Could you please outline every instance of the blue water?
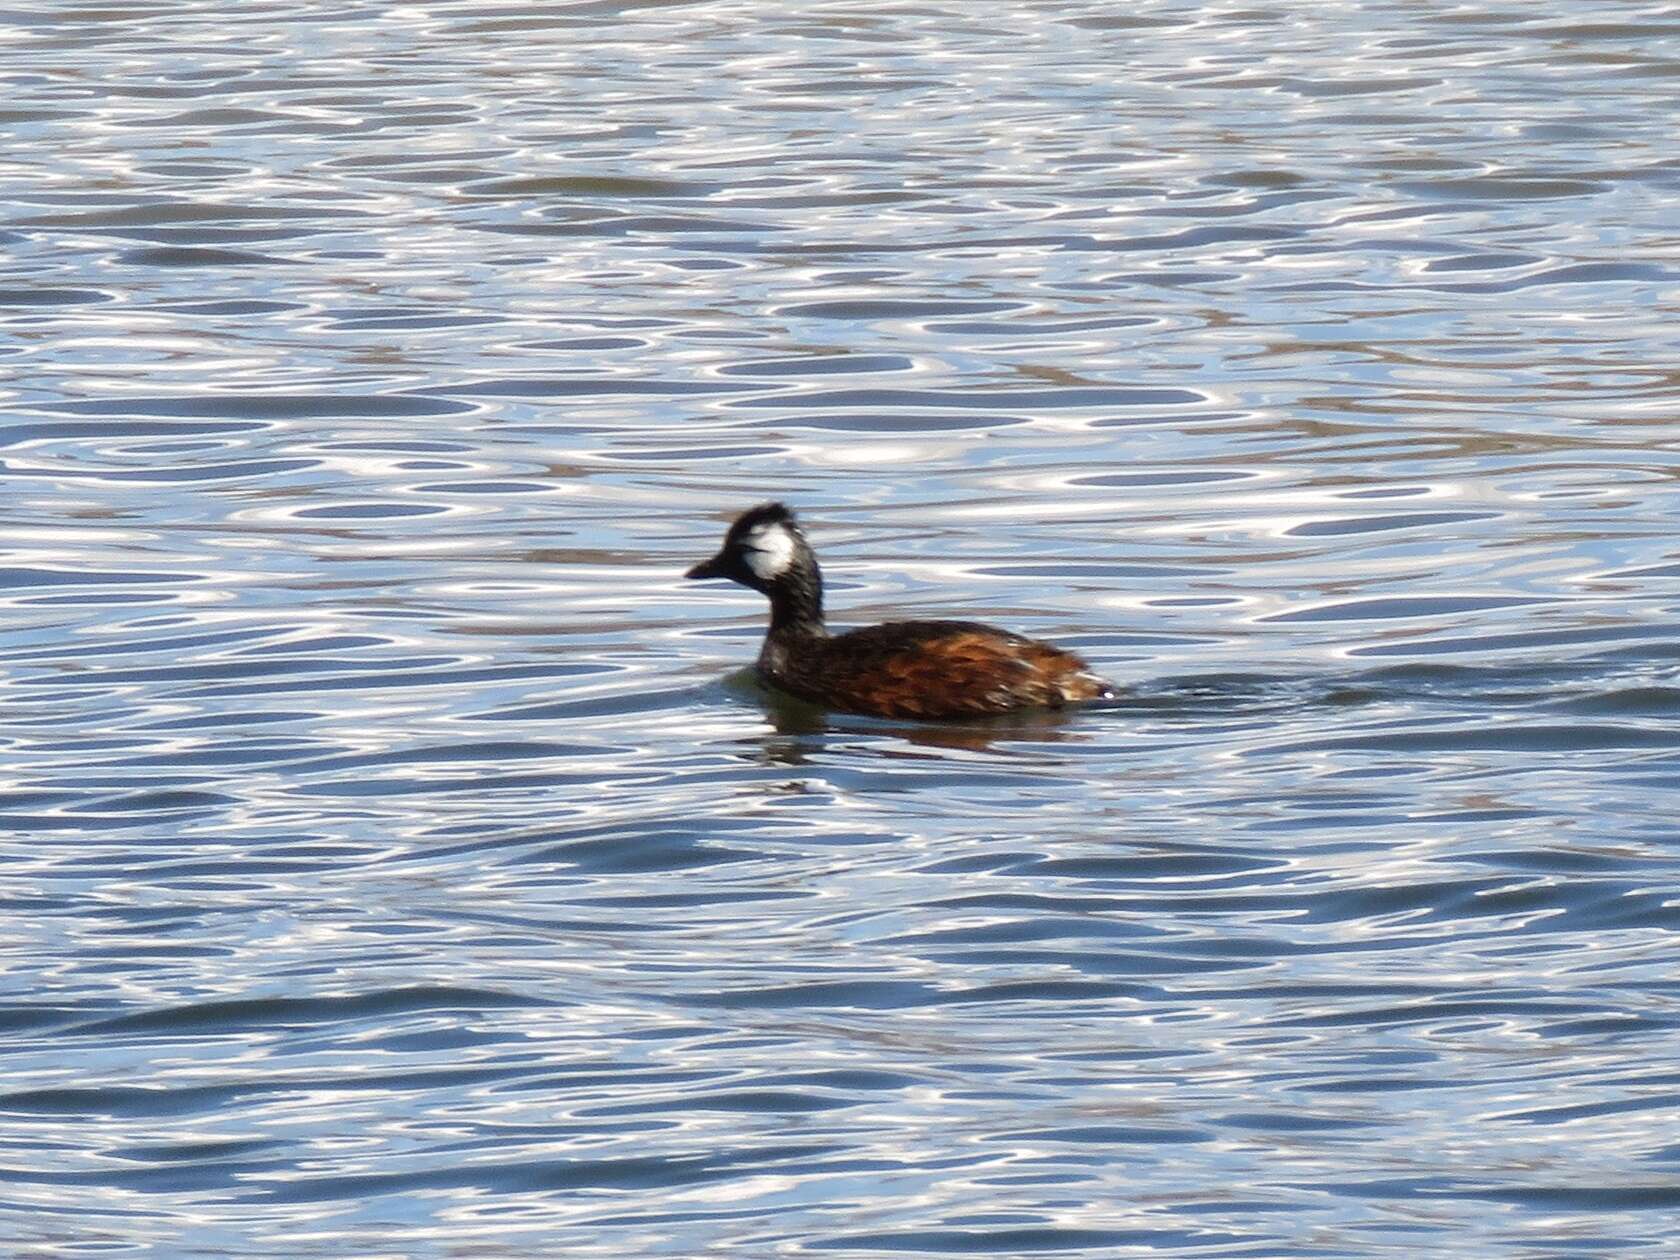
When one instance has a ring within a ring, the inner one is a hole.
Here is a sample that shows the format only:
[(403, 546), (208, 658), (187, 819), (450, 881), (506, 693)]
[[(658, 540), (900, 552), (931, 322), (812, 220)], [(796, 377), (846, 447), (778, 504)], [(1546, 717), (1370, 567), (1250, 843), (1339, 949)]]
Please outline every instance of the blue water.
[[(34, 1257), (658, 1256), (1671, 1257), (1680, 1241), (1680, 460), (1679, 15), (1662, 5), (917, 3), (169, 4), (14, 6), (5, 16), (0, 309), (0, 965), (0, 1254)], [(758, 596), (679, 579), (741, 508), (777, 496), (802, 511), (842, 626), (895, 615), (982, 618), (1078, 649), (1124, 689), (1110, 709), (918, 726), (825, 713), (757, 688)]]

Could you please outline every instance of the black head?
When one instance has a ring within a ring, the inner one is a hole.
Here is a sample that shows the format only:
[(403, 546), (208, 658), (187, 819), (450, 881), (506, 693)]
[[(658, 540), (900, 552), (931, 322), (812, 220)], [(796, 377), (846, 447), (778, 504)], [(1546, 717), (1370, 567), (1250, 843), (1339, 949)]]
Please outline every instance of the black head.
[(768, 594), (774, 586), (792, 576), (803, 561), (811, 562), (811, 553), (793, 513), (783, 504), (777, 502), (759, 505), (742, 514), (731, 526), (718, 553), (709, 559), (690, 568), (684, 576), (690, 579), (725, 578)]
[(717, 555), (689, 569), (684, 576), (690, 579), (726, 578), (770, 596), (776, 618), (787, 617), (821, 622), (821, 575), (815, 558), (792, 511), (778, 501), (752, 508), (734, 520)]

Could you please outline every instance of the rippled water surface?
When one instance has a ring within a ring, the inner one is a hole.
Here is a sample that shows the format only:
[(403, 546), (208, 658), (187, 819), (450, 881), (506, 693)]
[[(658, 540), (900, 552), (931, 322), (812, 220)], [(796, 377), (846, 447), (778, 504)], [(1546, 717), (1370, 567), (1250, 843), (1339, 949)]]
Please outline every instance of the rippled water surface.
[[(1679, 9), (1631, 4), (591, 3), (16, 4), (4, 15), (0, 411), (1, 1250), (13, 1256), (652, 1256), (1671, 1257), (1680, 1238), (1680, 500)], [(827, 714), (762, 692), (747, 673), (764, 618), (752, 592), (679, 580), (740, 508), (775, 495), (799, 507), (826, 566), (835, 621), (977, 616), (1074, 646), (1124, 688), (1111, 709), (992, 723), (912, 725)]]

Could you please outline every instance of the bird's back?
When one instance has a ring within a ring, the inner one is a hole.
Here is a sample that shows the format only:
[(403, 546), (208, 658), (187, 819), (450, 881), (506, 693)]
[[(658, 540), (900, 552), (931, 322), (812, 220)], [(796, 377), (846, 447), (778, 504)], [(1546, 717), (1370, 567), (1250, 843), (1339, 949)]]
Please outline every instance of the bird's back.
[(797, 695), (834, 708), (895, 718), (963, 717), (1005, 713), (1028, 707), (1057, 707), (1112, 695), (1111, 688), (1076, 655), (1043, 642), (979, 623), (960, 621), (904, 621), (879, 624), (837, 635), (787, 643), (760, 662), (771, 682)]

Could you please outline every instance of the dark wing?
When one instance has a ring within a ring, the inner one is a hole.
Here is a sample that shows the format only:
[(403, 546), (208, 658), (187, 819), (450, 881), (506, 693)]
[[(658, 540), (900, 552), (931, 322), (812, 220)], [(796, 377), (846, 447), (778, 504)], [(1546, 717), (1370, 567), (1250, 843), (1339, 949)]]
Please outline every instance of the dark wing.
[(1078, 657), (1053, 646), (978, 623), (928, 621), (888, 623), (848, 633), (827, 641), (810, 663), (828, 700), (853, 711), (891, 717), (922, 718), (976, 716), (1038, 706), (1051, 707), (1104, 694), (1106, 687)]

